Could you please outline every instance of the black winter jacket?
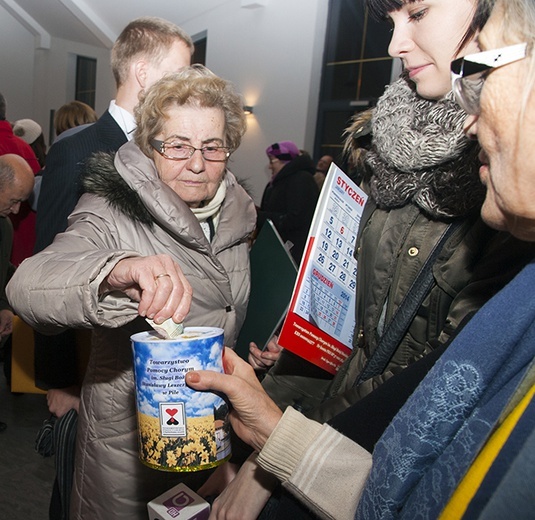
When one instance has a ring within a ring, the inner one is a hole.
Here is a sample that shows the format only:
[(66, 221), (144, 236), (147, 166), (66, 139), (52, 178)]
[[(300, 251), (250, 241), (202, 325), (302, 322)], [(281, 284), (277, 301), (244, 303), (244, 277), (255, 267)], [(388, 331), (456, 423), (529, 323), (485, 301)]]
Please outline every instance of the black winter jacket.
[(303, 254), (306, 241), (319, 194), (319, 190), (310, 170), (310, 160), (305, 156), (299, 156), (283, 167), (275, 177), (266, 187), (262, 198), (261, 207), (258, 213), (257, 223), (259, 230), (267, 218), (271, 219), (284, 241), (290, 241), (293, 245), (290, 252), (298, 264)]

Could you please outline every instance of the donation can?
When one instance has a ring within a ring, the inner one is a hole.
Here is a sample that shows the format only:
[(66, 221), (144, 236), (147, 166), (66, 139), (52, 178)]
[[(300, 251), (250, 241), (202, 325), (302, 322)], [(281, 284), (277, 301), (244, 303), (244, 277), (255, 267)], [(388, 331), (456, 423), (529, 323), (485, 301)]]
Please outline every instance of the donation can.
[(211, 370), (223, 372), (223, 329), (208, 327), (187, 327), (177, 339), (162, 339), (156, 332), (150, 331), (132, 335), (131, 340), (133, 352), (140, 455), (140, 460), (146, 465), (154, 469), (173, 472), (190, 472), (212, 468), (229, 459), (231, 455), (229, 412), (227, 403), (215, 393), (194, 391), (185, 384), (185, 374), (192, 370)]

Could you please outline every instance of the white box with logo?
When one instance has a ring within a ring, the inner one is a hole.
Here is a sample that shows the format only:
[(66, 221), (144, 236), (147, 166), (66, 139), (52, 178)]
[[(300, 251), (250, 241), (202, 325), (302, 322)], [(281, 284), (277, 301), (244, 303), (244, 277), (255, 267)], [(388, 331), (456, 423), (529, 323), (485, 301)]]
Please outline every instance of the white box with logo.
[(198, 495), (190, 489), (185, 484), (179, 484), (148, 503), (149, 520), (208, 520), (210, 512), (210, 505)]

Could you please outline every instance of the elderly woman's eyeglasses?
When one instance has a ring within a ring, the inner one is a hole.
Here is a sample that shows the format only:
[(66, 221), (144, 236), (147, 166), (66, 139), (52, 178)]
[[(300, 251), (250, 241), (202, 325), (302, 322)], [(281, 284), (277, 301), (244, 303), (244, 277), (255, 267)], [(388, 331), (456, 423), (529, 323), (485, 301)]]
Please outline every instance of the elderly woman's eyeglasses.
[(496, 68), (518, 61), (526, 57), (527, 42), (496, 49), (473, 54), (454, 60), (451, 65), (452, 89), (459, 104), (468, 114), (478, 115), (480, 112), (480, 98), (485, 80), (489, 72)]
[(196, 148), (192, 146), (174, 141), (166, 142), (155, 139), (151, 139), (150, 142), (151, 146), (165, 158), (173, 160), (185, 160), (191, 158), (196, 151), (200, 151), (205, 160), (215, 162), (223, 162), (227, 160), (230, 155), (230, 151), (228, 147), (214, 146), (205, 146), (200, 148)]

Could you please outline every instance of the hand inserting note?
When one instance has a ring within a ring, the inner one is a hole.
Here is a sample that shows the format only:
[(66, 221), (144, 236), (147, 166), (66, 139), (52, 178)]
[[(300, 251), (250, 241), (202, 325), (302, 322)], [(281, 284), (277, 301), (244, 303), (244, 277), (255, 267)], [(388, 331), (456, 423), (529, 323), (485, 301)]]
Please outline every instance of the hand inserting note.
[(161, 324), (157, 324), (152, 320), (146, 317), (146, 320), (154, 329), (157, 333), (165, 339), (175, 339), (179, 337), (184, 332), (184, 328), (183, 323), (176, 323), (170, 318), (166, 320)]

